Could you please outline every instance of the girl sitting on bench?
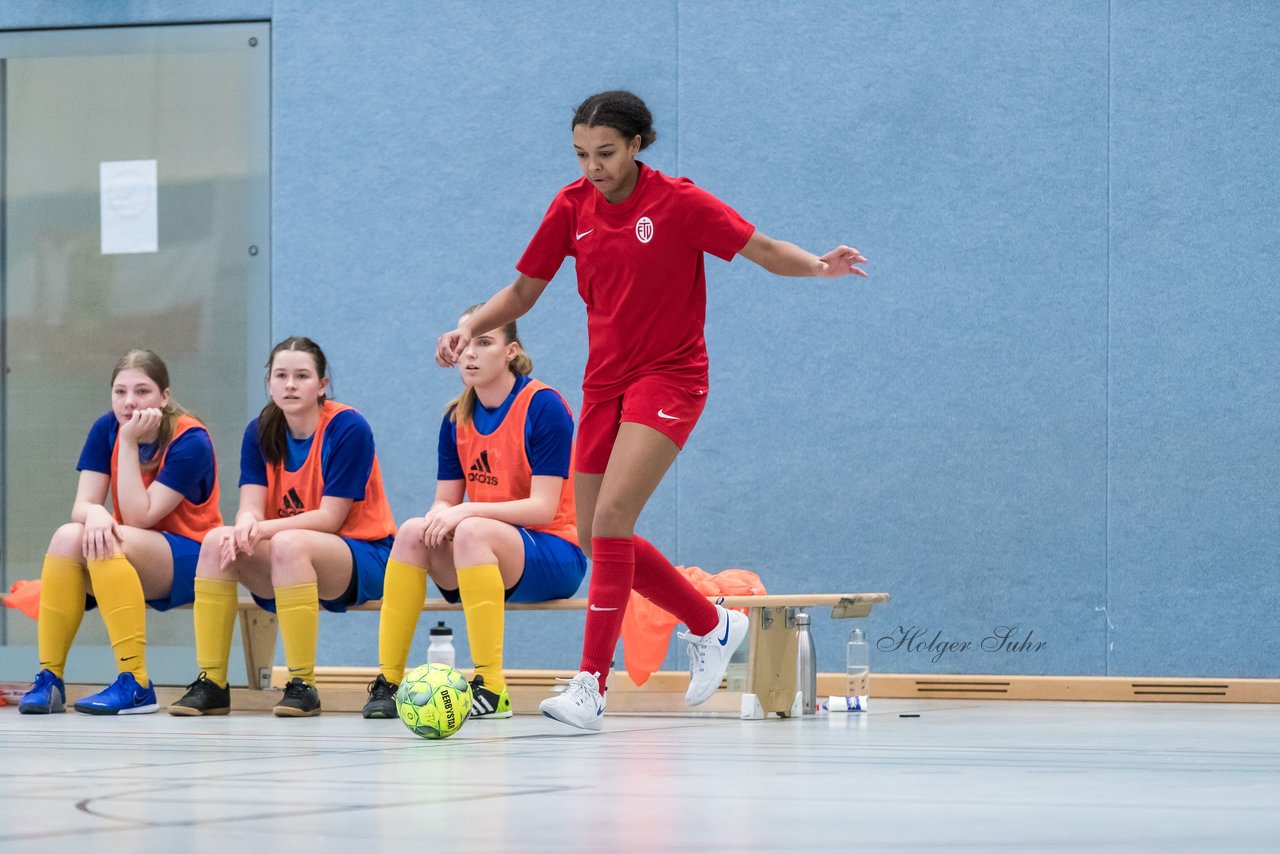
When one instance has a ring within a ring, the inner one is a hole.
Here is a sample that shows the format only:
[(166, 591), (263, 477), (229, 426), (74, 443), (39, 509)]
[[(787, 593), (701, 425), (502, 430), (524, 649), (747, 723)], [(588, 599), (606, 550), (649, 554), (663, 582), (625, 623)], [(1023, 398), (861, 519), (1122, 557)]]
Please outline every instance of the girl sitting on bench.
[[(88, 604), (97, 601), (117, 660), (119, 676), (111, 686), (74, 704), (77, 711), (101, 715), (151, 713), (159, 708), (146, 667), (146, 606), (162, 611), (192, 602), (197, 557), (204, 534), (222, 523), (215, 455), (207, 428), (170, 398), (168, 368), (152, 350), (132, 350), (117, 363), (111, 378), (111, 409), (93, 423), (78, 462), (79, 483), (70, 521), (53, 534), (43, 565), (37, 633), (41, 669), (31, 690), (20, 700), (20, 713), (41, 714), (65, 711), (64, 670), (68, 653)], [(109, 493), (113, 510), (104, 508)]]
[[(427, 515), (406, 521), (398, 532), (387, 570), (379, 639), (380, 673), (370, 686), (364, 718), (396, 718), (394, 691), (401, 680), (430, 575), (448, 602), (462, 601), (475, 673), (471, 717), (510, 718), (512, 711), (503, 671), (504, 601), (533, 602), (573, 596), (584, 577), (586, 560), (576, 538), (572, 473), (573, 417), (558, 391), (529, 376), (533, 366), (512, 323), (474, 336), (460, 354), (457, 367), (465, 389), (447, 406), (438, 441), (438, 478), (435, 499)], [(462, 324), (481, 306), (474, 306), (461, 317)]]
[(314, 675), (319, 606), (334, 613), (382, 596), (383, 577), (395, 530), (394, 519), (385, 495), (371, 427), (357, 410), (329, 399), (330, 383), (325, 355), (316, 343), (305, 337), (290, 337), (273, 348), (268, 363), (269, 403), (245, 430), (241, 453), (240, 502), (234, 527), (217, 528), (204, 538), (197, 570), (194, 619), (197, 663), (201, 672), (184, 697), (168, 708), (172, 715), (228, 714), (230, 707), (227, 667), (238, 604), (236, 582), (242, 582), (262, 608), (276, 611), (290, 677), (274, 713), (281, 717), (314, 716), (321, 711)]

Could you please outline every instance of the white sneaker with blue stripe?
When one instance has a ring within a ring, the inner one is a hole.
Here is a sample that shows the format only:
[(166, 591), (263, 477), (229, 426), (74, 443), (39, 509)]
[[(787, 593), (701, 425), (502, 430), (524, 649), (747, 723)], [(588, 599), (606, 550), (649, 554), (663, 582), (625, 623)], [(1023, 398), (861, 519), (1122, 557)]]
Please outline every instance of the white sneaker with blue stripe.
[(583, 671), (574, 676), (562, 692), (541, 702), (539, 708), (545, 716), (577, 728), (598, 731), (602, 728), (605, 699), (600, 692), (597, 675)]
[(727, 610), (721, 605), (715, 604), (720, 616), (717, 626), (709, 635), (701, 636), (680, 632), (677, 637), (687, 641), (690, 663), (691, 681), (685, 697), (686, 705), (697, 706), (711, 697), (719, 687), (733, 654), (746, 636), (749, 623), (748, 618), (740, 612)]

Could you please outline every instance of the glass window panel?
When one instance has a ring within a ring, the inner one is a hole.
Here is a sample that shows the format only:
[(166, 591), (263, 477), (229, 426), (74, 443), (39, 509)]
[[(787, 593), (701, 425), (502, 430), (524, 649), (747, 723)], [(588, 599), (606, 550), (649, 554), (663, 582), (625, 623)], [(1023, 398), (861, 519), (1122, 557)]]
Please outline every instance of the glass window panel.
[[(116, 360), (133, 346), (155, 349), (169, 365), (173, 396), (208, 424), (218, 452), (223, 511), (230, 519), (236, 503), (240, 433), (262, 399), (262, 357), (269, 347), (269, 25), (262, 24), (0, 33), (0, 59), (3, 63), (3, 316), (4, 332), (2, 502), (3, 585), (39, 576), (42, 558), (54, 529), (68, 519), (77, 479), (75, 463), (91, 422), (109, 408), (109, 374)], [(157, 173), (158, 252), (103, 255), (100, 233), (100, 163), (154, 159)], [(156, 682), (183, 683), (195, 675), (190, 612), (148, 613), (149, 666)], [(34, 622), (6, 608), (0, 615), (0, 679), (28, 679), (37, 666)], [(110, 681), (115, 671), (101, 618), (87, 615), (73, 649), (67, 675), (71, 681)]]

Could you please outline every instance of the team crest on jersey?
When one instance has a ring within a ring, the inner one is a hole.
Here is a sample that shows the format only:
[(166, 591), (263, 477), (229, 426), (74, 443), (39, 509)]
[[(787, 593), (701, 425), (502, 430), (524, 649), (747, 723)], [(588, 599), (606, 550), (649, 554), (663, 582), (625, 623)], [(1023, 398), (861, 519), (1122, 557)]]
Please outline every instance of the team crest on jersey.
[(649, 217), (645, 216), (638, 220), (635, 227), (635, 232), (637, 237), (640, 242), (646, 244), (650, 242), (654, 235), (654, 225), (652, 221)]
[(303, 503), (295, 488), (291, 487), (286, 494), (282, 495), (281, 505), (277, 513), (277, 518), (285, 518), (295, 516), (305, 512), (305, 508)]
[(476, 483), (495, 486), (499, 485), (499, 478), (493, 474), (489, 459), (489, 453), (487, 449), (481, 452), (471, 466), (467, 474), (467, 480)]

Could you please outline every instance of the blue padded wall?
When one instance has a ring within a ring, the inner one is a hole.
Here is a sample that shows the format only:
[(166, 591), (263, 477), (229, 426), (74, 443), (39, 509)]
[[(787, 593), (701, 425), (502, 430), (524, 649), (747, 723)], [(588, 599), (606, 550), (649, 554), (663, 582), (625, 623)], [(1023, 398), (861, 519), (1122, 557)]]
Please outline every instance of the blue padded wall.
[[(873, 614), (871, 637), (880, 643), (877, 666), (896, 671), (1088, 673), (1104, 669), (1103, 619), (1094, 612), (1105, 590), (1106, 109), (1107, 105), (1105, 2), (1051, 12), (1034, 3), (1002, 4), (996, 21), (988, 4), (933, 4), (915, 11), (896, 5), (831, 3), (818, 10), (764, 3), (755, 15), (730, 18), (724, 5), (691, 4), (682, 18), (681, 168), (733, 202), (764, 231), (819, 251), (846, 240), (870, 257), (871, 281), (776, 280), (742, 261), (717, 272), (712, 290), (713, 398), (705, 422), (680, 464), (681, 504), (706, 522), (681, 526), (681, 556), (723, 555), (722, 560), (755, 568), (778, 590), (889, 590), (895, 604)], [(983, 651), (982, 642), (1002, 625), (1018, 631), (1010, 638), (1049, 643), (1037, 652)], [(837, 651), (821, 665), (840, 669), (837, 631), (819, 620), (820, 651)], [(935, 638), (957, 644), (938, 656)]]
[(1280, 301), (1277, 297), (1280, 232), (1280, 6), (1268, 3), (1117, 3), (1113, 20), (1111, 302), (1111, 434), (1108, 568), (1113, 644), (1109, 672), (1249, 676), (1280, 676), (1280, 640), (1271, 628), (1280, 592), (1280, 429)]
[[(420, 3), (386, 3), (378, 13), (352, 17), (342, 5), (276, 1), (273, 19), (274, 204), (276, 253), (273, 266), (274, 324), (280, 336), (302, 329), (322, 343), (336, 368), (339, 397), (362, 409), (372, 421), (397, 518), (424, 512), (434, 492), (436, 439), (442, 407), (460, 388), (455, 372), (438, 369), (432, 361), (435, 337), (454, 325), (460, 311), (512, 281), (516, 261), (557, 189), (578, 176), (568, 130), (574, 106), (602, 85), (642, 90), (664, 116), (676, 110), (676, 6), (655, 5), (642, 32), (621, 16), (582, 16), (579, 9), (528, 3), (503, 5), (500, 14), (479, 14), (471, 4), (438, 4), (425, 15)], [(539, 377), (563, 390), (576, 412), (586, 348), (585, 316), (568, 263), (520, 329)], [(513, 666), (575, 667), (580, 653), (581, 613), (508, 620), (507, 661)], [(321, 657), (364, 664), (376, 661), (376, 614), (324, 619)], [(646, 516), (644, 528), (665, 543), (673, 541), (676, 522), (667, 484)], [(673, 168), (675, 133), (654, 151)], [(467, 658), (461, 614), (451, 619), (462, 658)], [(418, 636), (410, 660), (425, 659), (425, 629)], [(611, 44), (611, 50), (585, 58), (590, 45)]]
[[(501, 287), (557, 188), (577, 177), (567, 126), (574, 106), (594, 90), (632, 87), (654, 108), (660, 139), (644, 159), (661, 170), (693, 177), (768, 233), (820, 252), (847, 241), (870, 257), (871, 281), (776, 280), (744, 261), (708, 260), (712, 392), (704, 419), (639, 526), (681, 564), (756, 569), (772, 591), (889, 590), (895, 601), (867, 621), (878, 670), (899, 672), (1280, 676), (1280, 645), (1268, 625), (1280, 555), (1277, 239), (1280, 6), (1266, 3), (1158, 2), (777, 2), (664, 0), (598, 14), (526, 0), (492, 5), (390, 1), (377, 4), (247, 0), (239, 3), (5, 4), (0, 28), (271, 18), (273, 63), (273, 332), (314, 336), (330, 353), (338, 395), (370, 417), (397, 517), (420, 513), (432, 497), (438, 413), (458, 382), (431, 362), (433, 342), (464, 307)], [(576, 409), (587, 340), (570, 263), (521, 327), (540, 377), (561, 388)], [(506, 658), (513, 667), (575, 667), (581, 614), (511, 618)], [(367, 665), (376, 661), (376, 615), (323, 618), (320, 662)], [(815, 619), (821, 670), (839, 670), (847, 624)], [(425, 628), (412, 657), (425, 657)]]

